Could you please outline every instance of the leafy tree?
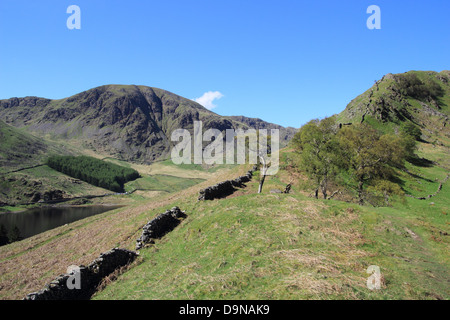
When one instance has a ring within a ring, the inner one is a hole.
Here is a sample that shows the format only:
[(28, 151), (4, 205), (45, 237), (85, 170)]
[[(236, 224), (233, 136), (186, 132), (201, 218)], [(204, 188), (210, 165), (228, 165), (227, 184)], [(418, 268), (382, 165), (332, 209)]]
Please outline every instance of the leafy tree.
[(362, 124), (344, 128), (338, 133), (340, 147), (341, 147), (345, 156), (345, 167), (350, 173), (357, 185), (358, 201), (360, 205), (364, 205), (364, 187), (368, 184), (378, 179), (383, 180), (388, 180), (394, 176), (393, 167), (403, 167), (406, 156), (402, 138), (397, 136), (388, 134), (382, 135), (372, 127), (366, 124)]
[(391, 196), (397, 196), (404, 197), (404, 192), (399, 185), (387, 180), (378, 180), (374, 182), (374, 185), (369, 187), (370, 191), (376, 194), (380, 194), (382, 197), (386, 205), (389, 206), (389, 200)]
[(402, 140), (403, 147), (406, 155), (406, 159), (410, 161), (417, 158), (416, 152), (417, 148), (417, 141), (421, 141), (421, 129), (416, 126), (412, 123), (405, 123), (401, 128), (400, 132), (400, 136)]
[(429, 99), (435, 99), (443, 95), (444, 91), (438, 83), (430, 79), (423, 80), (424, 82), (419, 79), (416, 74), (412, 73), (405, 73), (407, 74), (397, 75), (396, 77), (397, 83), (396, 85), (398, 90), (403, 94), (420, 100)]
[(319, 188), (325, 200), (327, 197), (327, 189), (329, 181), (335, 176), (338, 170), (341, 157), (338, 142), (336, 138), (336, 126), (333, 118), (326, 118), (321, 121), (317, 120), (313, 120), (304, 125), (294, 137), (294, 146), (301, 151), (301, 169), (303, 169), (310, 179), (314, 180), (315, 186), (315, 197), (318, 198)]

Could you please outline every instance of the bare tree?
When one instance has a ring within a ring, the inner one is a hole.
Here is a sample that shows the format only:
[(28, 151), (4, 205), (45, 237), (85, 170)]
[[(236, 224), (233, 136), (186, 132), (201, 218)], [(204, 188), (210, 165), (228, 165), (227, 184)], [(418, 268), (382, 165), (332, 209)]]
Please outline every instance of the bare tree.
[[(265, 181), (266, 176), (271, 174), (271, 170), (270, 172), (269, 169), (277, 169), (278, 166), (279, 134), (277, 130), (271, 130), (272, 134), (267, 136), (267, 129), (260, 129), (253, 134), (257, 137), (251, 143), (244, 140), (237, 143), (245, 144), (245, 148), (239, 148), (245, 151), (248, 147), (249, 153), (249, 158), (251, 154), (255, 156), (254, 161), (259, 158), (260, 176), (260, 180), (258, 189), (258, 193), (262, 193), (262, 189)], [(272, 143), (268, 144), (269, 139)], [(275, 159), (273, 157), (275, 152)]]
[(260, 168), (261, 176), (258, 190), (258, 194), (262, 192), (263, 185), (267, 174), (267, 171), (269, 167), (267, 164), (265, 157), (260, 153), (258, 154), (260, 161), (260, 167), (262, 164), (262, 168)]

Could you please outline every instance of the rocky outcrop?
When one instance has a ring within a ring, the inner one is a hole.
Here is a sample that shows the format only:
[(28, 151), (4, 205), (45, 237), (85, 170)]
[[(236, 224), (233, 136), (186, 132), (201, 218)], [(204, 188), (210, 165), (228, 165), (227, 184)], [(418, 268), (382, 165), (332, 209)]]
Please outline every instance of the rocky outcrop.
[(230, 195), (236, 191), (236, 188), (239, 188), (245, 186), (245, 183), (249, 182), (252, 178), (253, 172), (257, 170), (257, 166), (255, 166), (244, 175), (237, 178), (233, 180), (229, 180), (223, 181), (217, 184), (204, 189), (200, 190), (198, 200), (202, 201), (205, 200), (211, 200), (223, 198)]
[(153, 239), (159, 239), (172, 230), (181, 223), (182, 219), (186, 218), (187, 216), (184, 211), (182, 211), (177, 207), (175, 207), (170, 210), (168, 210), (147, 223), (143, 228), (142, 234), (136, 242), (136, 250), (138, 250), (145, 246), (145, 244), (149, 243), (153, 243)]
[(286, 194), (290, 193), (291, 188), (291, 184), (288, 184), (285, 188), (285, 190), (283, 191), (279, 189), (272, 189), (271, 188), (270, 193), (272, 193)]
[(43, 177), (42, 180), (32, 174), (24, 173), (17, 174), (11, 173), (4, 176), (0, 175), (0, 201), (7, 203), (10, 205), (17, 205), (21, 204), (25, 205), (30, 204), (46, 202), (55, 202), (62, 201), (70, 197), (64, 189), (65, 185), (64, 179), (59, 180), (55, 179), (51, 181), (47, 177)]
[[(79, 266), (79, 271), (73, 271), (71, 273), (60, 275), (43, 289), (37, 292), (28, 294), (24, 300), (84, 300), (89, 299), (95, 292), (102, 279), (121, 267), (125, 266), (132, 262), (138, 255), (136, 252), (124, 249), (115, 248), (102, 254), (90, 264), (87, 266)], [(69, 288), (68, 283), (72, 279), (79, 276), (80, 284), (79, 288)], [(79, 272), (78, 276), (74, 273)]]

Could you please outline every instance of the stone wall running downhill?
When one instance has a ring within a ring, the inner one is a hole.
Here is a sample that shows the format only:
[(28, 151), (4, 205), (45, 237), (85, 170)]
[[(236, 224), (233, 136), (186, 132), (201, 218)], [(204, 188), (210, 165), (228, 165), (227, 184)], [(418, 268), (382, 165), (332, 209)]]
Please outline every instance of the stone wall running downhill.
[(204, 189), (200, 190), (198, 200), (211, 200), (223, 198), (235, 192), (237, 188), (243, 187), (248, 182), (252, 179), (253, 172), (257, 171), (257, 166), (255, 166), (244, 175), (232, 180), (228, 180), (220, 182), (218, 184), (208, 187)]
[[(78, 266), (79, 274), (73, 272), (66, 274), (60, 275), (41, 290), (27, 295), (23, 300), (88, 300), (93, 295), (104, 278), (120, 268), (128, 265), (135, 260), (139, 253), (125, 249), (115, 248), (102, 254), (87, 266)], [(136, 250), (142, 248), (145, 244), (153, 242), (153, 239), (157, 239), (161, 238), (178, 226), (187, 215), (177, 207), (175, 207), (159, 215), (144, 226), (142, 235), (137, 241)], [(76, 288), (70, 289), (68, 285), (68, 281), (74, 283), (78, 277), (81, 288)]]
[[(109, 275), (119, 268), (130, 264), (140, 254), (126, 249), (115, 248), (102, 254), (90, 264), (87, 266), (79, 266), (79, 275), (74, 273), (60, 275), (50, 283), (42, 290), (28, 294), (23, 300), (88, 300), (96, 291), (99, 285), (105, 277)], [(154, 243), (153, 239), (159, 239), (176, 228), (187, 215), (177, 207), (175, 207), (159, 215), (144, 226), (142, 234), (136, 241), (136, 251), (142, 248), (149, 243)], [(211, 200), (225, 197), (233, 193), (237, 188), (244, 187), (246, 183), (252, 179), (253, 172), (257, 170), (257, 166), (255, 166), (244, 175), (232, 180), (227, 180), (202, 190), (200, 192), (199, 200)], [(68, 285), (68, 280), (76, 283), (77, 275), (81, 285), (79, 289), (77, 288), (70, 289)]]
[[(41, 290), (27, 295), (23, 300), (86, 300), (91, 298), (104, 278), (112, 273), (119, 268), (130, 264), (140, 254), (126, 249), (115, 248), (102, 254), (90, 264), (87, 266), (78, 266), (79, 272), (78, 278), (81, 285), (79, 289), (77, 288), (70, 289), (68, 285), (68, 281), (76, 281), (78, 275), (73, 272), (69, 274), (64, 274), (59, 276)], [(154, 243), (153, 239), (159, 239), (176, 228), (187, 215), (177, 207), (175, 207), (159, 215), (144, 226), (142, 234), (136, 241), (136, 251), (142, 248), (149, 243)], [(198, 200), (211, 200), (225, 197), (231, 194), (238, 188), (244, 187), (246, 183), (252, 179), (253, 172), (257, 171), (257, 166), (255, 166), (244, 175), (232, 180), (227, 180), (205, 189), (201, 190)]]
[(125, 249), (115, 248), (107, 252), (103, 253), (88, 266), (79, 266), (79, 279), (81, 285), (79, 289), (75, 288), (69, 289), (67, 282), (70, 278), (76, 277), (74, 273), (60, 275), (43, 289), (37, 292), (28, 294), (24, 300), (88, 300), (95, 292), (102, 279), (121, 267), (125, 266), (132, 262), (138, 255), (138, 253)]
[(181, 220), (187, 217), (184, 211), (182, 211), (177, 207), (175, 207), (170, 210), (168, 210), (147, 223), (143, 228), (142, 236), (136, 240), (136, 250), (141, 249), (145, 244), (153, 242), (153, 239), (159, 239), (172, 230), (181, 223)]

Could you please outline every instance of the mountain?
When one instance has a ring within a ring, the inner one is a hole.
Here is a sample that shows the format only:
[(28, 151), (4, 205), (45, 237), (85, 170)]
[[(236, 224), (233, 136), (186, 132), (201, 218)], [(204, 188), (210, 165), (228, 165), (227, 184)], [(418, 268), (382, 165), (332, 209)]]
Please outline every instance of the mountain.
[(353, 123), (367, 122), (383, 131), (396, 131), (401, 124), (412, 123), (422, 131), (422, 138), (429, 142), (433, 142), (443, 145), (449, 145), (448, 140), (450, 136), (449, 118), (450, 114), (450, 71), (446, 70), (441, 72), (427, 71), (411, 71), (400, 74), (388, 74), (378, 81), (368, 90), (351, 101), (347, 106), (344, 111), (337, 115), (337, 120), (343, 125)]
[(224, 118), (229, 119), (234, 122), (238, 122), (243, 124), (245, 126), (256, 129), (280, 129), (280, 137), (282, 140), (282, 142), (289, 141), (298, 129), (291, 127), (282, 127), (282, 126), (266, 122), (258, 118), (252, 118), (241, 116), (229, 116)]
[(179, 128), (193, 130), (193, 122), (199, 120), (203, 121), (203, 129), (215, 128), (219, 130), (245, 128), (255, 123), (260, 128), (280, 128), (281, 145), (285, 145), (295, 132), (294, 128), (285, 128), (256, 119), (241, 117), (223, 117), (207, 109), (193, 101), (161, 89), (134, 85), (106, 85), (85, 91), (65, 99), (55, 100), (35, 97), (15, 98), (0, 101), (0, 118), (13, 127), (24, 128), (31, 133), (54, 140), (64, 140), (101, 154), (115, 157), (122, 160), (144, 163), (150, 163), (167, 157), (172, 147), (170, 139), (172, 131)]
[[(366, 122), (384, 132), (395, 133), (405, 124), (421, 130), (417, 153), (424, 161), (405, 163), (406, 170), (398, 169), (398, 182), (408, 197), (394, 197), (388, 206), (357, 205), (349, 198), (322, 200), (311, 197), (311, 184), (299, 165), (297, 152), (291, 147), (280, 151), (280, 172), (275, 176), (267, 177), (262, 193), (258, 193), (259, 182), (257, 176), (229, 197), (212, 201), (198, 201), (199, 190), (225, 180), (235, 179), (248, 171), (249, 165), (233, 166), (222, 171), (212, 171), (201, 184), (161, 193), (150, 199), (140, 198), (140, 194), (113, 197), (114, 201), (130, 196), (134, 204), (100, 215), (88, 218), (0, 248), (0, 299), (21, 299), (27, 294), (41, 289), (70, 265), (87, 265), (101, 253), (117, 247), (135, 250), (137, 232), (150, 220), (176, 206), (185, 211), (188, 217), (162, 239), (140, 250), (140, 261), (121, 270), (122, 276), (114, 277), (94, 295), (94, 299), (235, 299), (356, 299), (405, 299), (409, 300), (448, 299), (450, 228), (448, 217), (450, 198), (448, 179), (450, 166), (448, 120), (450, 101), (448, 82), (450, 78), (449, 72), (411, 72), (403, 74), (389, 74), (350, 103), (343, 112), (335, 116), (341, 126)], [(20, 102), (24, 107), (0, 108), (2, 118), (26, 129), (31, 128), (40, 134), (65, 138), (60, 132), (53, 133), (51, 127), (65, 128), (59, 121), (43, 120), (45, 114), (57, 110), (56, 105), (70, 102), (24, 98)], [(17, 192), (26, 193), (28, 198), (48, 197), (60, 190), (72, 195), (86, 191), (86, 187), (66, 180), (59, 176), (51, 177), (52, 171), (43, 165), (39, 177), (31, 184), (38, 184), (45, 178), (40, 189), (23, 189), (30, 184), (29, 170), (13, 178)], [(265, 126), (256, 119), (217, 116), (191, 102), (183, 107), (186, 112), (199, 112), (198, 117), (233, 125)], [(197, 178), (200, 171), (173, 165), (167, 161), (147, 166), (135, 165), (140, 168), (153, 167), (147, 174), (163, 177), (181, 185), (174, 177), (184, 171)], [(180, 112), (178, 118), (173, 115), (160, 115), (164, 120), (155, 120), (155, 129), (167, 130), (169, 117), (177, 126), (184, 115)], [(155, 176), (147, 176), (132, 187), (149, 189)], [(81, 122), (98, 106), (91, 106), (74, 118)], [(101, 111), (97, 119), (89, 116), (92, 125), (107, 119)], [(70, 115), (71, 108), (66, 107), (59, 110), (61, 116)], [(280, 193), (288, 183), (293, 185), (289, 194)], [(14, 119), (14, 115), (21, 111), (27, 121)], [(79, 137), (67, 130), (67, 137), (76, 142)], [(50, 189), (46, 186), (57, 178), (62, 180)], [(378, 282), (379, 290), (371, 290), (368, 284)], [(81, 131), (80, 136), (88, 142), (93, 142)], [(33, 112), (37, 117), (25, 116), (24, 112)], [(175, 170), (161, 171), (163, 165)], [(139, 119), (141, 105), (135, 112)], [(168, 101), (168, 96), (162, 99), (162, 105)], [(81, 108), (79, 100), (74, 108)], [(16, 132), (20, 129), (6, 127)], [(11, 187), (5, 183), (3, 190)], [(104, 106), (113, 102), (103, 101)]]

